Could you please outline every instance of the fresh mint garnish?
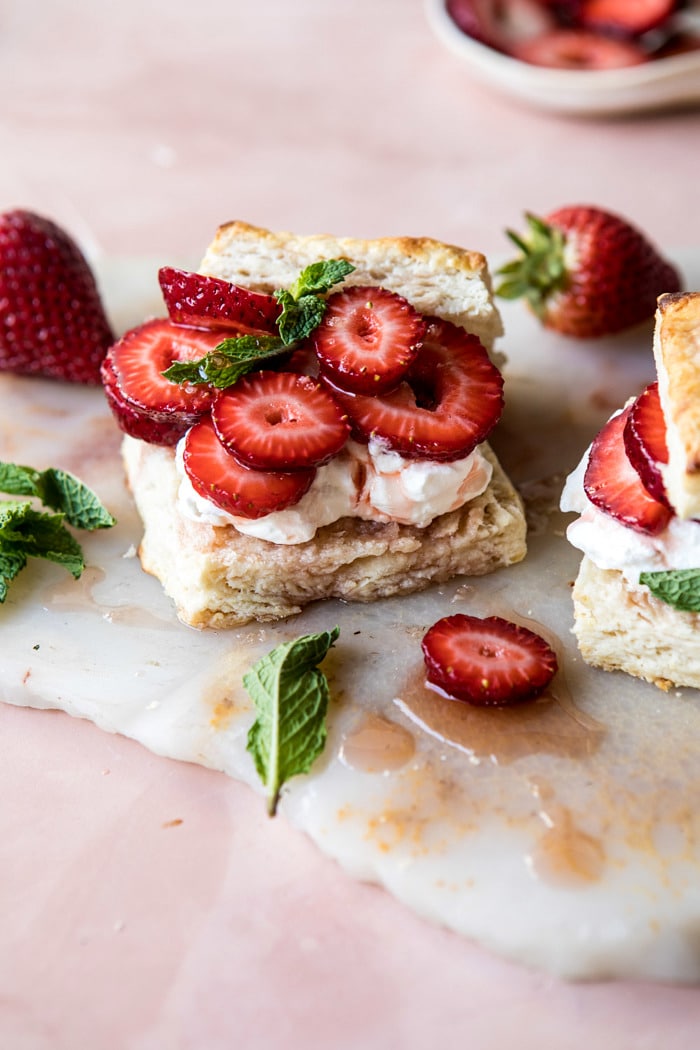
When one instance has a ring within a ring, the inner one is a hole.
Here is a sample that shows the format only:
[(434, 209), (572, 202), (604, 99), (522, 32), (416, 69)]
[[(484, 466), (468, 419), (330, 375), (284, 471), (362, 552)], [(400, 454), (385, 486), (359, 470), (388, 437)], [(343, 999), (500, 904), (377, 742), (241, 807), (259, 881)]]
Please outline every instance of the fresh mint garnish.
[(36, 498), (56, 514), (37, 509), (28, 501), (0, 501), (0, 602), (4, 602), (10, 583), (25, 566), (29, 557), (41, 558), (63, 565), (77, 580), (85, 566), (83, 553), (79, 543), (66, 527), (65, 522), (75, 527), (91, 531), (112, 526), (115, 521), (92, 490), (76, 477), (68, 472), (53, 468), (42, 471), (12, 463), (0, 462), (0, 490), (11, 495)]
[(290, 288), (275, 290), (274, 295), (283, 308), (277, 320), (278, 335), (263, 336), (247, 335), (225, 339), (206, 355), (196, 361), (174, 362), (162, 375), (175, 383), (208, 384), (218, 389), (224, 389), (232, 385), (266, 359), (289, 352), (319, 326), (325, 312), (326, 302), (323, 295), (355, 269), (346, 259), (331, 259), (313, 263), (303, 269)]
[(279, 291), (274, 294), (283, 308), (277, 322), (281, 337), (285, 345), (290, 345), (307, 337), (320, 323), (326, 310), (326, 304), (325, 300), (315, 295), (303, 295), (298, 299), (294, 299), (289, 291)]
[(640, 575), (639, 582), (648, 587), (654, 596), (679, 611), (700, 612), (700, 568), (694, 569), (668, 570), (645, 572)]
[(268, 357), (271, 358), (288, 351), (279, 337), (246, 335), (241, 337), (233, 337), (225, 339), (212, 351), (196, 361), (174, 362), (163, 374), (167, 379), (179, 383), (188, 382), (196, 384), (207, 383), (219, 389), (223, 389), (233, 384), (251, 369), (253, 365)]
[(303, 636), (278, 646), (262, 658), (244, 675), (243, 683), (255, 705), (257, 717), (248, 734), (247, 749), (253, 757), (257, 771), (266, 789), (269, 816), (275, 815), (282, 787), (291, 777), (308, 772), (316, 758), (322, 753), (326, 739), (326, 717), (329, 695), (327, 679), (318, 666), (338, 637), (340, 629), (336, 626), (332, 631)]
[(95, 493), (77, 477), (68, 472), (54, 468), (39, 471), (31, 467), (0, 461), (0, 491), (12, 495), (36, 497), (46, 506), (63, 514), (70, 525), (87, 530), (111, 527), (116, 521), (104, 507)]
[(274, 294), (283, 308), (277, 322), (280, 335), (284, 343), (288, 345), (306, 338), (320, 323), (326, 310), (326, 301), (321, 297), (354, 270), (354, 266), (344, 259), (332, 259), (313, 263), (306, 267), (288, 290), (277, 290)]
[(314, 262), (303, 269), (289, 290), (293, 299), (297, 300), (307, 295), (321, 295), (327, 293), (335, 284), (339, 283), (356, 268), (346, 259), (332, 259)]

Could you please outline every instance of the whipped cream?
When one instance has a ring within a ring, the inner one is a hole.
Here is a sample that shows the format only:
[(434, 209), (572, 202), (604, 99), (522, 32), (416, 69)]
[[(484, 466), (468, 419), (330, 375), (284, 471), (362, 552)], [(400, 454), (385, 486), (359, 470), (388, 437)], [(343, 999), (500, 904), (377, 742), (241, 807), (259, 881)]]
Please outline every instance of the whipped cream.
[(577, 513), (581, 516), (567, 527), (567, 538), (572, 545), (583, 552), (600, 568), (620, 571), (629, 583), (637, 585), (641, 572), (700, 567), (700, 523), (674, 516), (664, 530), (655, 535), (648, 535), (626, 526), (592, 504), (584, 492), (583, 482), (589, 453), (588, 449), (580, 463), (567, 479), (562, 492), (560, 504), (561, 511)]
[(311, 487), (298, 503), (288, 509), (274, 512), (257, 519), (249, 519), (231, 515), (195, 491), (185, 473), (182, 458), (183, 439), (177, 446), (176, 463), (180, 478), (178, 501), (182, 513), (190, 519), (216, 526), (233, 525), (240, 533), (280, 544), (298, 544), (312, 539), (318, 528), (348, 516), (382, 522), (393, 522), (424, 527), (437, 517), (463, 505), (484, 492), (492, 478), (492, 466), (477, 447), (468, 457), (449, 462), (405, 459), (375, 439), (365, 446), (350, 440), (340, 453), (318, 469)]

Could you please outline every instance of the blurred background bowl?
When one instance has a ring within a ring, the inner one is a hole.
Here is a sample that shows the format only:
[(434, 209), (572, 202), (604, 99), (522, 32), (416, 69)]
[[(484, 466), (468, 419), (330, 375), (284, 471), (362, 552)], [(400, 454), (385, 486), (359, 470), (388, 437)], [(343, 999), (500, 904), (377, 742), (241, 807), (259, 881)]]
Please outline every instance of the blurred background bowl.
[(468, 36), (453, 20), (447, 10), (447, 0), (425, 0), (425, 10), (430, 25), (439, 40), (471, 70), (480, 80), (517, 100), (551, 112), (596, 116), (622, 114), (692, 106), (700, 104), (700, 50), (654, 59), (639, 65), (616, 69), (589, 71), (574, 71), (546, 68), (528, 64), (496, 50)]

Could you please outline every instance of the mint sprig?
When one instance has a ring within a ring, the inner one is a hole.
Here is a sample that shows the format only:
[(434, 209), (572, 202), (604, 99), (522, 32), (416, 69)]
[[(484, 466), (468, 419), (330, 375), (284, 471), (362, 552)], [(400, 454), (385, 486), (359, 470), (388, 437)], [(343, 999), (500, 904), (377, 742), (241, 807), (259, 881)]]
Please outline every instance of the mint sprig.
[(345, 259), (320, 260), (304, 268), (289, 289), (278, 289), (273, 294), (283, 308), (276, 322), (279, 335), (260, 336), (248, 335), (224, 339), (212, 351), (195, 361), (175, 362), (163, 372), (164, 377), (176, 383), (208, 384), (218, 389), (224, 389), (232, 385), (263, 361), (290, 351), (320, 325), (326, 309), (326, 300), (322, 297), (356, 268)]
[(247, 749), (253, 757), (258, 774), (266, 790), (268, 814), (275, 815), (282, 787), (291, 777), (308, 772), (316, 758), (322, 753), (326, 740), (326, 717), (329, 695), (327, 679), (318, 666), (339, 636), (338, 626), (329, 631), (303, 636), (277, 647), (263, 657), (244, 675), (243, 682), (255, 705), (257, 717), (248, 734)]
[(39, 471), (31, 467), (0, 461), (0, 490), (6, 494), (38, 498), (44, 505), (63, 514), (70, 525), (87, 530), (111, 527), (116, 521), (104, 507), (95, 493), (77, 477), (69, 472), (54, 468)]
[(639, 582), (648, 587), (654, 596), (679, 611), (700, 612), (700, 569), (664, 570), (640, 573)]
[(274, 295), (283, 307), (277, 323), (282, 341), (288, 345), (306, 338), (320, 324), (326, 309), (326, 301), (322, 297), (336, 284), (341, 281), (356, 268), (345, 259), (331, 259), (313, 263), (303, 269), (297, 279), (288, 290), (276, 290)]
[(207, 383), (219, 389), (223, 389), (232, 385), (256, 364), (267, 358), (273, 358), (288, 351), (278, 336), (245, 336), (224, 339), (215, 349), (196, 361), (175, 361), (163, 374), (165, 378), (177, 383), (189, 382), (195, 384)]
[(90, 531), (111, 526), (116, 522), (92, 490), (71, 473), (53, 468), (42, 471), (26, 466), (0, 461), (0, 490), (10, 495), (34, 497), (56, 514), (37, 509), (28, 501), (9, 500), (0, 502), (0, 603), (5, 601), (9, 585), (33, 556), (63, 565), (77, 580), (85, 567), (82, 548), (65, 524)]

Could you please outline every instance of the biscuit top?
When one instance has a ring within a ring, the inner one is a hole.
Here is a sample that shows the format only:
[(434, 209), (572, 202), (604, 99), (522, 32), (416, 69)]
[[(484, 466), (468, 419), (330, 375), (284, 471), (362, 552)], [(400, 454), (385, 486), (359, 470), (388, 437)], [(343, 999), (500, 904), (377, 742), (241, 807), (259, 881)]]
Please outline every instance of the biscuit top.
[(680, 518), (700, 517), (700, 292), (666, 294), (661, 296), (658, 301), (654, 342), (654, 353), (659, 383), (659, 393), (666, 423), (669, 458), (668, 466), (664, 470), (664, 480), (668, 497)]
[(320, 235), (305, 236), (284, 232), (276, 233), (238, 221), (221, 225), (200, 266), (202, 272), (257, 291), (270, 292), (277, 288), (290, 286), (305, 266), (324, 259), (343, 257), (357, 267), (343, 283), (379, 285), (404, 296), (424, 315), (437, 315), (477, 335), (487, 349), (491, 350), (495, 339), (503, 332), (500, 316), (493, 300), (490, 275), (484, 255), (426, 238), (390, 237), (368, 240)]

